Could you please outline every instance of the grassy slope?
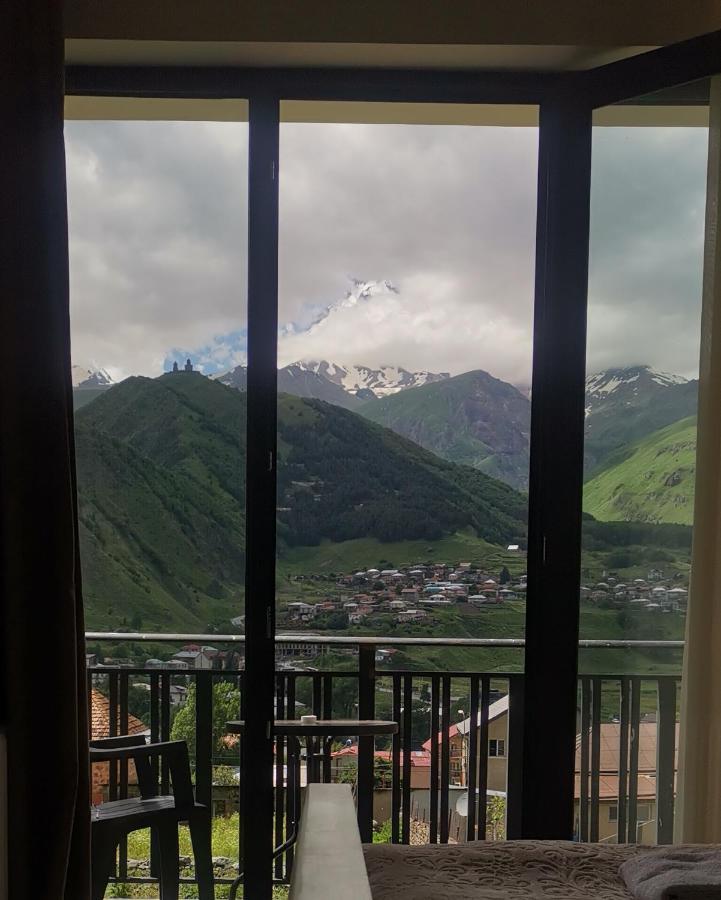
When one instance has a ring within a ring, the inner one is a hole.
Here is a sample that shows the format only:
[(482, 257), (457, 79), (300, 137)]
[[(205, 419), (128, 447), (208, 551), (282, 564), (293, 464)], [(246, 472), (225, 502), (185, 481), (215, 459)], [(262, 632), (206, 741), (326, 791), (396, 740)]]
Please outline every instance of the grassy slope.
[(229, 618), (238, 613), (243, 599), (244, 541), (243, 479), (238, 460), (243, 456), (241, 423), (234, 393), (225, 387), (207, 394), (198, 380), (182, 376), (182, 387), (171, 379), (129, 379), (78, 412), (76, 428), (83, 573), (88, 622), (91, 628), (140, 627), (147, 630), (204, 629), (213, 624), (227, 626)]
[(383, 543), (373, 538), (364, 538), (338, 543), (326, 541), (315, 547), (297, 547), (282, 549), (279, 554), (279, 569), (282, 574), (320, 573), (346, 573), (362, 569), (412, 565), (418, 563), (443, 562), (454, 564), (463, 561), (475, 563), (495, 571), (506, 565), (512, 573), (525, 571), (525, 557), (516, 553), (507, 552), (468, 533), (458, 533), (433, 541), (407, 541)]
[[(448, 460), (473, 467), (518, 488), (526, 488), (528, 476), (528, 444), (526, 436), (530, 426), (530, 403), (517, 389), (481, 371), (472, 371), (446, 380), (406, 390), (388, 397), (366, 402), (358, 409), (362, 415), (405, 436)], [(499, 445), (506, 449), (499, 452)]]
[(675, 423), (656, 432), (635, 444), (625, 459), (594, 476), (584, 485), (584, 509), (598, 519), (609, 521), (640, 521), (691, 524), (693, 515), (696, 437), (696, 419), (692, 417)]

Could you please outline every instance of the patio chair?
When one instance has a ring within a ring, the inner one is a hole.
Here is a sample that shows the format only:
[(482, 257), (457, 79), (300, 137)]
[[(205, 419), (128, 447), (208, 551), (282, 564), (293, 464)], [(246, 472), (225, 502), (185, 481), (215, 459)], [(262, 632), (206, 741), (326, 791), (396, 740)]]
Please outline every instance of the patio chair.
[[(142, 734), (94, 740), (90, 742), (90, 763), (133, 761), (141, 796), (104, 802), (91, 810), (92, 872), (92, 900), (102, 900), (110, 876), (114, 868), (118, 844), (129, 832), (149, 827), (159, 856), (160, 900), (179, 900), (179, 864), (178, 825), (183, 822), (188, 822), (192, 841), (196, 877), (200, 900), (214, 900), (214, 884), (211, 851), (211, 810), (195, 801), (191, 779), (187, 743), (180, 741), (146, 744)], [(153, 761), (162, 759), (167, 764), (174, 794), (167, 796), (159, 795), (157, 779), (153, 771)]]

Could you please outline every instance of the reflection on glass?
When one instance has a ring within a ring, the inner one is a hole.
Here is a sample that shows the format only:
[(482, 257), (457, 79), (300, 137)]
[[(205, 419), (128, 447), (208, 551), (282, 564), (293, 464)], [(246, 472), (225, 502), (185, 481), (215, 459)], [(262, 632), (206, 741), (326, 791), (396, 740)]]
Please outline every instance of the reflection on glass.
[[(657, 772), (657, 760), (674, 758), (659, 753), (660, 736), (677, 734), (681, 652), (666, 642), (683, 640), (690, 571), (695, 471), (696, 416), (706, 172), (707, 132), (701, 111), (698, 127), (674, 125), (674, 111), (655, 108), (656, 121), (644, 127), (594, 126), (592, 184), (583, 546), (581, 601), (581, 638), (640, 641), (646, 644), (579, 650), (579, 668), (588, 675), (579, 683), (576, 801), (576, 833), (581, 840), (653, 843), (672, 840), (672, 816), (658, 817), (658, 803), (673, 807), (674, 771)], [(600, 777), (600, 796), (594, 799), (593, 776)], [(593, 744), (599, 747), (597, 765), (593, 760)], [(648, 121), (648, 108), (637, 114)]]

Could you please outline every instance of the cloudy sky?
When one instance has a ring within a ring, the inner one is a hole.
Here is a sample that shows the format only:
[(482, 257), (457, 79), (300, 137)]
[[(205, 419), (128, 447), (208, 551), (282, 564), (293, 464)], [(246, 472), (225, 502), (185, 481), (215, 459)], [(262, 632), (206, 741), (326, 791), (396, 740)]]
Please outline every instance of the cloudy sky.
[[(280, 321), (285, 327), (278, 346), (282, 363), (305, 358), (458, 373), (479, 367), (518, 385), (530, 381), (537, 137), (535, 129), (492, 127), (284, 124), (281, 133)], [(189, 353), (208, 373), (245, 361), (247, 125), (227, 123), (69, 122), (66, 127), (71, 246), (71, 291), (74, 363), (107, 368), (116, 379), (134, 373), (154, 375)], [(668, 371), (694, 376), (697, 368), (705, 181), (706, 134), (703, 129), (605, 129), (594, 134), (589, 343), (589, 372), (612, 366), (647, 363)], [(356, 303), (343, 302), (354, 281), (390, 281), (397, 290), (378, 290)]]

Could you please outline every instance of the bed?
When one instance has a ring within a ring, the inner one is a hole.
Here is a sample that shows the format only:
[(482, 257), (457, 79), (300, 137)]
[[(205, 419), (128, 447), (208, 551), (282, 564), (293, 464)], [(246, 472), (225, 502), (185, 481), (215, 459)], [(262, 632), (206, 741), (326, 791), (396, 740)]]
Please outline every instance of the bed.
[(515, 841), (511, 842), (473, 842), (450, 845), (430, 845), (420, 846), (377, 844), (363, 847), (373, 900), (508, 900), (545, 900), (549, 898), (568, 900), (627, 900), (631, 897), (619, 875), (619, 868), (626, 859), (649, 848), (630, 845), (598, 844), (546, 841)]

